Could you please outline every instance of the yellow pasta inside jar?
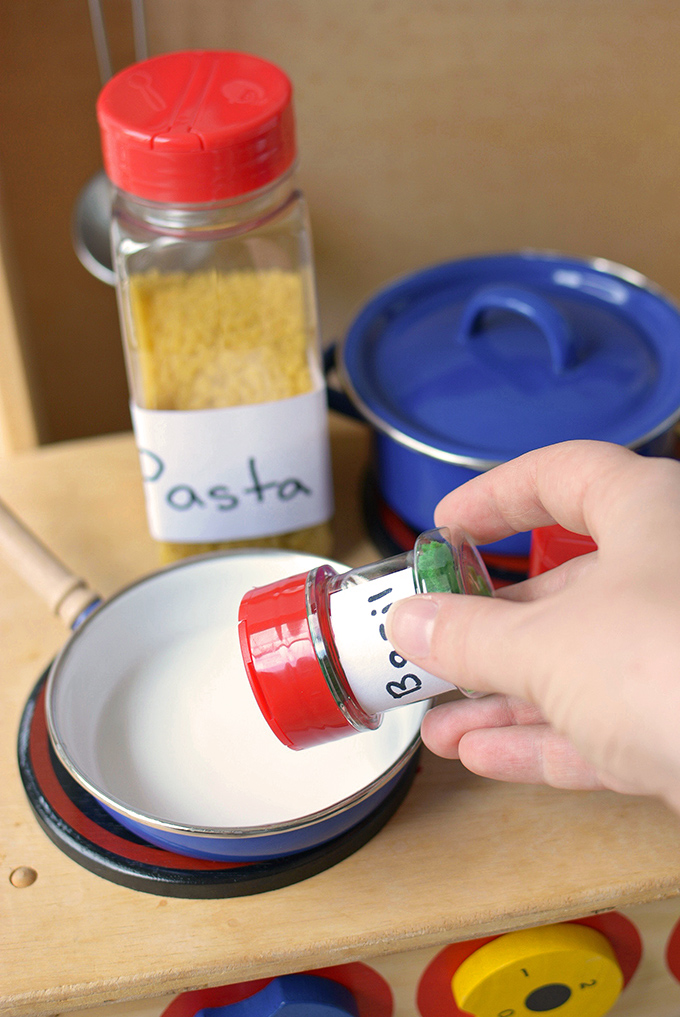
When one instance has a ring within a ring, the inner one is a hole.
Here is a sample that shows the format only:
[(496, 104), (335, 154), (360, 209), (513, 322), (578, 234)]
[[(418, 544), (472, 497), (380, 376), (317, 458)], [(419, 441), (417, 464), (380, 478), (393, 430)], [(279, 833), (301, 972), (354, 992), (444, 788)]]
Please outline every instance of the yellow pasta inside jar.
[[(301, 273), (282, 269), (221, 271), (213, 269), (192, 273), (151, 271), (130, 276), (128, 283), (133, 356), (136, 362), (134, 385), (136, 402), (147, 409), (193, 410), (262, 403), (289, 398), (312, 391), (315, 384), (309, 360), (310, 339)], [(166, 563), (215, 549), (252, 546), (289, 548), (327, 556), (332, 548), (329, 522), (291, 532), (249, 540), (214, 543), (181, 543), (159, 542), (161, 560)]]

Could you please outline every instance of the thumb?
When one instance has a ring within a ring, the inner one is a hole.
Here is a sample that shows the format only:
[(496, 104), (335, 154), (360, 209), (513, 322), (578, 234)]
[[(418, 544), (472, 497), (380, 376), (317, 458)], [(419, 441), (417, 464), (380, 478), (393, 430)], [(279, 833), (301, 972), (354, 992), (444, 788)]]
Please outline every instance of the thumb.
[(526, 637), (527, 610), (530, 614), (532, 605), (501, 599), (450, 594), (427, 594), (414, 596), (394, 603), (386, 617), (386, 635), (397, 652), (411, 662), (461, 688), (482, 692), (499, 692), (529, 699), (527, 657), (523, 649)]

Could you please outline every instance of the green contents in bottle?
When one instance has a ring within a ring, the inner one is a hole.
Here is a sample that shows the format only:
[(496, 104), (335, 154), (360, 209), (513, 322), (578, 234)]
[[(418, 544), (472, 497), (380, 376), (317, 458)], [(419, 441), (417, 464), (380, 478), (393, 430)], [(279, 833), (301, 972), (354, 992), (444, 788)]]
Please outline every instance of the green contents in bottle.
[(460, 565), (464, 578), (464, 592), (472, 595), (493, 596), (493, 590), (485, 570), (483, 572), (478, 563), (478, 552), (468, 543), (461, 548)]
[(451, 534), (446, 528), (430, 530), (420, 535), (416, 542), (413, 555), (414, 570), (418, 592), (425, 593), (447, 592), (487, 596), (493, 596), (493, 590), (484, 565), (477, 551), (460, 530), (454, 547)]
[(414, 551), (414, 565), (419, 592), (427, 593), (440, 592), (463, 593), (460, 577), (450, 544), (441, 531), (429, 531), (418, 538)]

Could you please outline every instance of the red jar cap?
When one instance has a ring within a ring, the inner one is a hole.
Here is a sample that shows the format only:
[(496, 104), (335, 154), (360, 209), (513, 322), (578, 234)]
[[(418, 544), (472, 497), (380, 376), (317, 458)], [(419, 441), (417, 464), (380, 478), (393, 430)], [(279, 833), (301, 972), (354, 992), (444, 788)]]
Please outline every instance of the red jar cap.
[(158, 202), (196, 204), (219, 201), (258, 190), (283, 174), (294, 163), (296, 151), (291, 82), (277, 66), (249, 54), (225, 51), (184, 51), (165, 54), (127, 67), (112, 78), (101, 91), (97, 105), (105, 169), (113, 184), (132, 195)]
[(354, 733), (355, 729), (342, 712), (329, 688), (315, 652), (307, 614), (306, 586), (308, 573), (303, 573), (247, 592), (241, 601), (238, 627), (241, 652), (250, 684), (261, 711), (275, 735), (290, 748), (303, 749)]

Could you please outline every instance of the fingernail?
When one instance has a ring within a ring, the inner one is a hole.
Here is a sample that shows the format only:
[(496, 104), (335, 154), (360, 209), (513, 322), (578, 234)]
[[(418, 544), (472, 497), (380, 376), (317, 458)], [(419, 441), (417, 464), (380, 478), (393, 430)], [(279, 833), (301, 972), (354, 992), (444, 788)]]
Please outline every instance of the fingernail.
[(406, 599), (395, 603), (387, 616), (387, 630), (390, 640), (407, 659), (422, 658), (429, 655), (435, 621), (439, 608), (438, 602), (427, 597), (419, 596)]

